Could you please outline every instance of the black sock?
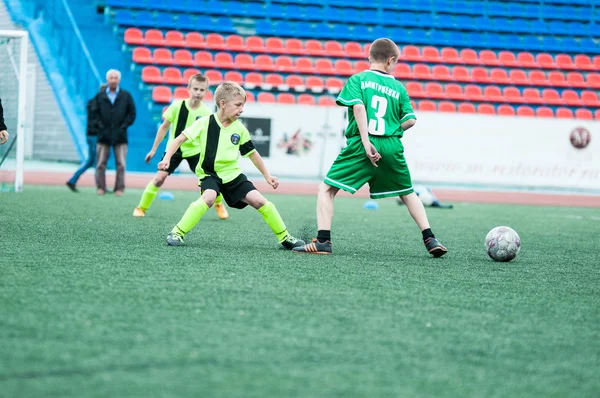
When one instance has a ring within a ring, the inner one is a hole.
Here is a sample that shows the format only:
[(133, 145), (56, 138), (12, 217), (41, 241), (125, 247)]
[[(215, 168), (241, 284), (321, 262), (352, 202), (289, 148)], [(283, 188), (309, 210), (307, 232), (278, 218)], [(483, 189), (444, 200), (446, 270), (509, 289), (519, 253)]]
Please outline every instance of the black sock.
[(317, 240), (321, 243), (323, 243), (327, 241), (331, 241), (331, 234), (330, 230), (318, 230)]
[(427, 240), (429, 238), (435, 238), (434, 234), (433, 233), (430, 228), (428, 228), (422, 231), (423, 240)]

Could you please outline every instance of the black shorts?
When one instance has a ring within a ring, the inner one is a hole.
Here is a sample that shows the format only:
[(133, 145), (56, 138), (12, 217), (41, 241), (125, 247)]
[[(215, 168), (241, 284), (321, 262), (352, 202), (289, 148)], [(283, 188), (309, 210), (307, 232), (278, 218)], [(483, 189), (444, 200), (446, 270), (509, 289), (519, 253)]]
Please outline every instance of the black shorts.
[(208, 188), (217, 192), (217, 196), (220, 192), (230, 208), (242, 209), (248, 205), (242, 201), (248, 193), (256, 189), (252, 182), (250, 182), (244, 174), (241, 174), (233, 180), (224, 184), (220, 179), (210, 176), (203, 178), (200, 182), (200, 187), (202, 192)]
[[(183, 158), (180, 152), (176, 152), (171, 158), (169, 168), (165, 171), (167, 171), (169, 175), (173, 173), (184, 159), (186, 160), (192, 172), (196, 172), (195, 171), (200, 159), (200, 154), (193, 155), (187, 158)], [(164, 153), (162, 159), (160, 160), (164, 159)]]

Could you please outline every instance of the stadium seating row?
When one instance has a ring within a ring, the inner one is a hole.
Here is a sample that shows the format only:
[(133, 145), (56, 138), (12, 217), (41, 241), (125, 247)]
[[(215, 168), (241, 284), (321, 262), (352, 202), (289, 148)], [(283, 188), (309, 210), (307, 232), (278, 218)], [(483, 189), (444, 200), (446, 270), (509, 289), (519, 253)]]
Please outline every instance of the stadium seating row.
[[(266, 53), (305, 56), (317, 56), (352, 58), (365, 58), (368, 53), (368, 44), (364, 46), (357, 42), (347, 42), (311, 40), (303, 41), (291, 38), (286, 40), (276, 37), (263, 38), (256, 36), (243, 37), (235, 34), (224, 36), (217, 33), (210, 33), (205, 36), (196, 32), (185, 33), (177, 31), (169, 31), (165, 33), (156, 29), (149, 29), (144, 32), (137, 28), (127, 28), (124, 33), (124, 42), (130, 45), (163, 46), (195, 49), (224, 50), (235, 52)], [(600, 56), (590, 57), (584, 54), (578, 54), (573, 57), (567, 54), (552, 55), (547, 53), (539, 53), (535, 55), (526, 51), (516, 54), (509, 51), (496, 52), (489, 50), (476, 51), (472, 49), (459, 50), (447, 47), (440, 50), (431, 46), (420, 48), (410, 45), (402, 47), (401, 60), (417, 62), (461, 64), (511, 67), (574, 70), (600, 70)]]

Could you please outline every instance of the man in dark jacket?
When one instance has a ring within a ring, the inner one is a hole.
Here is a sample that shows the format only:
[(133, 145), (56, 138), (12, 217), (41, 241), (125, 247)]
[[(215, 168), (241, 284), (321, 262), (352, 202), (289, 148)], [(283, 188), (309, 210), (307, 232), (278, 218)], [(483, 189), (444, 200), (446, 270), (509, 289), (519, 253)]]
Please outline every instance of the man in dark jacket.
[(112, 69), (106, 73), (107, 87), (105, 91), (97, 94), (95, 98), (97, 109), (96, 119), (98, 124), (96, 182), (98, 195), (104, 195), (106, 191), (106, 167), (111, 147), (113, 148), (116, 166), (116, 178), (114, 191), (116, 196), (121, 196), (125, 188), (125, 178), (126, 158), (128, 146), (127, 129), (134, 123), (136, 115), (136, 108), (130, 93), (119, 87), (121, 76), (119, 71)]
[[(78, 180), (85, 171), (96, 164), (97, 142), (98, 129), (97, 112), (96, 96), (95, 96), (87, 102), (87, 130), (86, 130), (88, 149), (88, 155), (86, 160), (78, 169), (71, 178), (67, 181), (66, 185), (74, 192), (78, 192), (76, 185)], [(100, 87), (100, 92), (104, 92), (106, 89), (106, 84), (102, 84)]]
[(7, 128), (4, 122), (3, 113), (3, 109), (2, 104), (0, 98), (0, 144), (3, 144), (7, 142), (9, 135), (7, 131)]

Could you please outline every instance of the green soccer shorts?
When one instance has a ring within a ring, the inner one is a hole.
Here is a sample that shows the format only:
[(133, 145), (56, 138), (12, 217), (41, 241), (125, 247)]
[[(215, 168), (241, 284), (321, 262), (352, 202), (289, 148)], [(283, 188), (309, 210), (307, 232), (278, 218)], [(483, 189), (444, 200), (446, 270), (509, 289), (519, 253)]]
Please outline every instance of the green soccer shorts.
[(410, 174), (404, 155), (404, 147), (398, 137), (386, 137), (370, 136), (370, 140), (382, 157), (378, 163), (378, 167), (373, 166), (367, 156), (360, 137), (353, 137), (347, 140), (347, 145), (338, 156), (327, 173), (324, 182), (331, 186), (336, 187), (353, 194), (361, 188), (365, 183), (369, 184), (371, 199), (378, 199), (406, 195), (414, 192)]

